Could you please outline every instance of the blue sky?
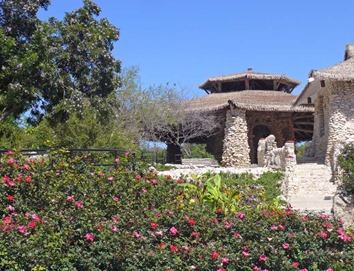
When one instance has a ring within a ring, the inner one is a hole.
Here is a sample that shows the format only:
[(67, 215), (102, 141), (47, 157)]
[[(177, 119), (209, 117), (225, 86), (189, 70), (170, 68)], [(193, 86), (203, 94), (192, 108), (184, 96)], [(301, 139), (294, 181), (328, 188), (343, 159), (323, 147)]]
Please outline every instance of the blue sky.
[[(102, 17), (106, 17), (109, 21), (120, 29), (120, 39), (115, 45), (114, 56), (122, 61), (123, 67), (136, 66), (140, 67), (141, 83), (145, 86), (174, 83), (190, 97), (206, 94), (197, 87), (210, 77), (241, 72), (250, 67), (255, 71), (282, 74), (302, 81), (301, 85), (294, 90), (293, 94), (298, 94), (306, 82), (310, 69), (321, 69), (343, 61), (345, 44), (354, 42), (354, 1), (350, 0), (309, 0), (284, 1), (276, 0), (242, 0), (187, 0), (95, 0), (102, 9)], [(48, 12), (41, 12), (40, 17), (44, 19), (50, 16), (62, 18), (65, 12), (74, 10), (82, 5), (82, 0), (53, 0)]]

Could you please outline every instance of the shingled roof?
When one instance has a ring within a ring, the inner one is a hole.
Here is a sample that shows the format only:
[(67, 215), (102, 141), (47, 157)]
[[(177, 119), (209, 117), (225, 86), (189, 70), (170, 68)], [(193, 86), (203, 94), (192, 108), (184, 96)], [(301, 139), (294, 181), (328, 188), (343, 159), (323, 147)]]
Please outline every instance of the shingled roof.
[(295, 87), (301, 83), (300, 81), (293, 79), (290, 78), (283, 74), (277, 75), (279, 74), (272, 74), (256, 72), (252, 71), (250, 68), (247, 72), (243, 72), (234, 74), (218, 76), (216, 77), (212, 77), (208, 79), (198, 87), (205, 90), (213, 89), (212, 88), (215, 83), (224, 82), (237, 81), (246, 79), (265, 80), (275, 80), (285, 84), (294, 86)]
[(301, 106), (291, 107), (296, 99), (295, 95), (277, 91), (251, 90), (249, 91), (230, 92), (222, 93), (215, 93), (192, 99), (186, 102), (185, 103), (187, 110), (194, 111), (216, 111), (227, 107), (231, 104), (235, 105), (238, 108), (253, 111), (279, 111), (302, 112), (313, 112), (314, 108), (303, 107)]
[(344, 61), (337, 64), (328, 68), (320, 70), (312, 70), (310, 73), (309, 77), (312, 77), (316, 79), (325, 80), (327, 79), (339, 81), (353, 81), (354, 79), (354, 44), (348, 44), (346, 45)]

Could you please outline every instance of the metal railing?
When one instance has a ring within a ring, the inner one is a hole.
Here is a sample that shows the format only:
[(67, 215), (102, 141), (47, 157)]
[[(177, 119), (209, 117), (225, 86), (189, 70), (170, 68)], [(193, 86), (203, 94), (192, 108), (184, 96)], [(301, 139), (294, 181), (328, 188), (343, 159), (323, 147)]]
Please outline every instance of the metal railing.
[[(67, 150), (71, 158), (72, 158), (78, 153), (100, 153), (98, 152), (106, 153), (110, 153), (114, 156), (112, 158), (114, 162), (112, 163), (97, 163), (92, 160), (93, 161), (91, 161), (94, 166), (100, 166), (109, 167), (109, 166), (117, 168), (119, 164), (114, 161), (118, 158), (119, 158), (119, 154), (125, 153), (124, 154), (128, 153), (133, 156), (132, 163), (132, 170), (135, 171), (136, 167), (136, 153), (130, 151), (118, 149), (84, 149), (86, 148), (81, 149), (69, 148)], [(32, 156), (50, 154), (49, 150), (43, 149), (24, 149), (19, 151), (22, 155), (27, 156)], [(1, 156), (8, 152), (8, 150), (0, 150), (0, 156)]]

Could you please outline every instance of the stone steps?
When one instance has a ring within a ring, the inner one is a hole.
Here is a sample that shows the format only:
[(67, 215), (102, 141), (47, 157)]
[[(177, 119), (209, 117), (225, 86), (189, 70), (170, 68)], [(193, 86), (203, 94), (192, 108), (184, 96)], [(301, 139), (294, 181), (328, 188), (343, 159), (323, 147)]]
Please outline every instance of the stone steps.
[(331, 181), (332, 176), (330, 168), (322, 164), (312, 163), (306, 163), (304, 164), (299, 164), (294, 167), (294, 171), (288, 182), (288, 202), (293, 208), (302, 211), (309, 211), (324, 212), (330, 214), (333, 204), (332, 200), (337, 188)]
[(191, 165), (200, 167), (201, 166), (219, 166), (218, 162), (215, 160), (211, 158), (191, 158), (187, 159), (182, 159), (182, 165)]

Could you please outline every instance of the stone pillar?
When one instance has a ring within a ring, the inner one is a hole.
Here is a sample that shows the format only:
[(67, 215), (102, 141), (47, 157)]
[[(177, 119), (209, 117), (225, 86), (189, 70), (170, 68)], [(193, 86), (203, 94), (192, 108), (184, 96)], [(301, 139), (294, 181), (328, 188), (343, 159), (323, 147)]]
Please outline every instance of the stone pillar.
[(226, 167), (241, 166), (250, 166), (250, 157), (249, 155), (250, 151), (248, 141), (248, 130), (245, 110), (241, 110), (235, 109), (236, 110), (231, 110), (226, 113), (225, 137), (224, 139), (223, 146), (222, 165)]
[(168, 145), (167, 143), (167, 148), (166, 163), (179, 164), (181, 163), (181, 157), (182, 153), (180, 147), (180, 146), (173, 144), (169, 143)]

